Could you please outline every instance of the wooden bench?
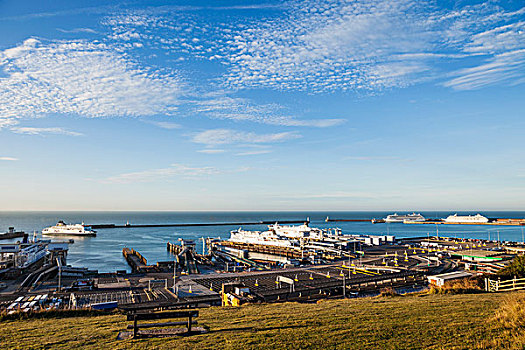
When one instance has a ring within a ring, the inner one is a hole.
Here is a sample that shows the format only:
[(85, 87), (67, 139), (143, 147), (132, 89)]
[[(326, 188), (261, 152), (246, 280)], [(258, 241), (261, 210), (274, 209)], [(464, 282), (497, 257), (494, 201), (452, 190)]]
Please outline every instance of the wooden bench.
[[(133, 321), (133, 325), (128, 325), (127, 329), (133, 329), (133, 337), (139, 336), (139, 332), (138, 332), (140, 328), (148, 328), (161, 327), (181, 325), (186, 325), (187, 329), (186, 334), (190, 334), (192, 330), (192, 324), (197, 324), (194, 318), (198, 317), (199, 313), (197, 310), (191, 310), (187, 311), (171, 311), (167, 312), (147, 313), (137, 313), (127, 314), (127, 321)], [(138, 324), (138, 321), (149, 320), (174, 319), (172, 318), (187, 318), (187, 321), (166, 322), (160, 323), (156, 323)]]

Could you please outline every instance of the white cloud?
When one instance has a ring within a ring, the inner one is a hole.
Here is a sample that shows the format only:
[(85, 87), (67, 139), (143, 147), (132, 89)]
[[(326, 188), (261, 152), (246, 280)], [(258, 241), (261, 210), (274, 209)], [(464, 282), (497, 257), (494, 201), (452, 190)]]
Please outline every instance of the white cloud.
[(16, 161), (19, 159), (12, 157), (8, 157), (2, 156), (4, 157), (0, 157), (0, 161)]
[(163, 180), (178, 177), (189, 179), (198, 178), (209, 175), (219, 173), (218, 169), (211, 167), (190, 167), (179, 164), (173, 164), (168, 168), (163, 168), (127, 173), (109, 177), (101, 181), (102, 183), (109, 184), (123, 184), (136, 183), (153, 182), (159, 180)]
[(91, 28), (76, 28), (68, 30), (59, 28), (56, 30), (65, 33), (83, 33), (96, 34), (99, 33), (95, 30)]
[(271, 153), (272, 151), (267, 149), (265, 150), (257, 150), (241, 152), (236, 154), (238, 156), (244, 156), (257, 155)]
[[(456, 3), (453, 8), (438, 3), (412, 0), (293, 0), (282, 3), (282, 13), (247, 20), (232, 13), (228, 21), (206, 22), (203, 12), (184, 13), (178, 8), (163, 7), (116, 15), (106, 22), (116, 36), (125, 35), (120, 41), (125, 42), (127, 32), (140, 28), (149, 34), (146, 38), (136, 38), (141, 44), (160, 51), (178, 55), (181, 60), (204, 59), (220, 62), (226, 67), (226, 74), (216, 80), (221, 86), (233, 89), (265, 88), (279, 90), (298, 90), (313, 93), (336, 91), (362, 91), (374, 93), (389, 88), (403, 87), (429, 80), (440, 81), (461, 62), (465, 66), (474, 68), (484, 64), (471, 59), (490, 60), (499, 55), (524, 48), (523, 33), (525, 7), (512, 11), (506, 10), (504, 2), (490, 1), (474, 4)], [(286, 124), (288, 118), (264, 118), (248, 113), (223, 113), (221, 117), (242, 120), (247, 119)], [(492, 80), (496, 83), (521, 83), (523, 78)], [(190, 7), (182, 11), (196, 10)]]
[(85, 41), (57, 41), (44, 43), (37, 39), (29, 38), (20, 45), (0, 52), (0, 68), (4, 74), (0, 78), (0, 114), (3, 119), (0, 124), (20, 118), (35, 117), (54, 113), (65, 114), (73, 114), (89, 117), (116, 116), (147, 116), (159, 114), (170, 114), (175, 111), (182, 85), (180, 81), (175, 75), (140, 67), (123, 54), (105, 44)]
[(216, 154), (223, 153), (226, 151), (222, 149), (204, 149), (196, 151), (200, 153), (211, 154)]
[(149, 123), (164, 129), (169, 129), (167, 130), (175, 129), (179, 129), (183, 127), (180, 124), (171, 122), (162, 122), (152, 121), (148, 121)]
[(525, 70), (525, 49), (503, 53), (495, 56), (484, 63), (474, 67), (458, 70), (450, 75), (457, 76), (442, 85), (458, 90), (469, 90), (478, 89), (487, 86), (505, 82), (511, 85), (522, 82), (520, 78)]
[(18, 122), (18, 121), (12, 118), (11, 118), (4, 116), (0, 116), (0, 129), (7, 127), (13, 126), (19, 123)]
[(247, 121), (267, 124), (271, 125), (290, 126), (318, 127), (323, 128), (342, 124), (347, 120), (339, 118), (326, 118), (304, 119), (299, 119), (292, 116), (286, 115), (286, 108), (277, 104), (256, 104), (245, 98), (235, 98), (224, 96), (216, 96), (206, 99), (192, 102), (196, 105), (195, 111), (211, 118), (222, 119), (226, 119), (238, 121)]
[(66, 130), (66, 129), (58, 127), (46, 127), (42, 128), (32, 127), (12, 127), (10, 130), (16, 133), (21, 134), (37, 135), (46, 134), (59, 134), (73, 136), (82, 136), (83, 134), (78, 132)]
[(193, 136), (192, 141), (196, 143), (204, 144), (208, 146), (213, 146), (240, 143), (268, 143), (281, 142), (294, 139), (301, 137), (300, 135), (294, 132), (287, 132), (268, 134), (258, 134), (251, 132), (245, 132), (228, 129), (214, 129), (201, 132)]

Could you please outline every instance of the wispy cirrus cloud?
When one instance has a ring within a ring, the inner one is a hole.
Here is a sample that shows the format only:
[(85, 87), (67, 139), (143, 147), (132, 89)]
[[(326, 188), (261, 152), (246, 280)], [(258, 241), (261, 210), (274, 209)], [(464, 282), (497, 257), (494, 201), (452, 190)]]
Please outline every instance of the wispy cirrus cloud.
[[(452, 78), (442, 84), (457, 90), (469, 90), (478, 89), (487, 86), (504, 83), (508, 85), (523, 83), (525, 76), (525, 42), (524, 38), (525, 28), (525, 22), (519, 20), (519, 22), (508, 24), (484, 31), (474, 35), (470, 39), (468, 43), (464, 46), (463, 51), (470, 53), (481, 55), (484, 59), (478, 65), (457, 70), (451, 73)], [(521, 11), (517, 11), (512, 15), (521, 14), (525, 14), (525, 7)]]
[(57, 31), (64, 33), (83, 33), (96, 34), (99, 33), (95, 30), (91, 28), (77, 28), (66, 30), (68, 29), (57, 28)]
[(414, 160), (412, 159), (395, 156), (349, 156), (342, 159), (346, 160), (365, 161), (393, 161), (410, 162)]
[[(443, 77), (461, 77), (471, 73), (455, 68), (461, 65), (466, 69), (491, 70), (487, 63), (501, 63), (501, 55), (523, 49), (522, 22), (525, 7), (515, 10), (505, 9), (506, 4), (495, 1), (471, 4), (459, 3), (452, 8), (437, 3), (412, 0), (388, 1), (380, 0), (292, 0), (281, 3), (279, 11), (267, 12), (263, 18), (229, 16), (227, 21), (204, 22), (201, 13), (187, 9), (185, 13), (165, 7), (122, 13), (109, 17), (106, 22), (113, 32), (121, 34), (138, 29), (145, 31), (148, 36), (133, 39), (142, 45), (178, 56), (180, 61), (205, 59), (219, 62), (227, 68), (225, 74), (215, 80), (220, 86), (235, 90), (258, 88), (303, 91), (318, 93), (337, 91), (364, 91), (374, 93), (385, 89), (403, 87), (426, 81), (443, 82)], [(455, 88), (475, 88), (491, 84), (512, 84), (524, 80), (516, 55), (513, 68), (499, 74), (493, 70), (483, 84), (459, 85), (453, 82), (444, 85)], [(243, 115), (234, 116), (232, 112), (232, 117), (247, 118)]]
[(16, 133), (21, 134), (35, 135), (50, 134), (56, 134), (72, 136), (82, 136), (83, 134), (78, 132), (66, 130), (66, 129), (59, 127), (12, 127), (10, 130)]
[(194, 110), (196, 113), (203, 114), (211, 118), (218, 119), (224, 119), (238, 121), (247, 121), (272, 125), (287, 126), (314, 127), (330, 127), (342, 124), (347, 120), (340, 118), (316, 118), (312, 119), (298, 118), (287, 114), (287, 109), (278, 104), (256, 104), (246, 98), (232, 97), (224, 95), (220, 95), (201, 100), (191, 101), (195, 106)]
[(523, 82), (525, 67), (525, 48), (518, 50), (504, 53), (493, 56), (484, 63), (477, 66), (458, 70), (451, 74), (453, 78), (443, 83), (444, 86), (452, 88), (456, 90), (472, 90), (500, 83), (505, 83), (512, 85)]
[(302, 136), (295, 132), (287, 132), (263, 134), (259, 134), (251, 132), (247, 132), (228, 129), (212, 129), (197, 133), (192, 137), (192, 141), (195, 143), (203, 144), (210, 147), (213, 147), (221, 145), (236, 144), (240, 143), (249, 144), (253, 143), (257, 144), (262, 143), (269, 143), (282, 142), (299, 138)]
[(182, 127), (182, 125), (177, 123), (172, 122), (158, 121), (146, 121), (149, 123), (161, 128), (170, 130), (183, 128)]
[(17, 158), (11, 157), (1, 156), (0, 159), (0, 161), (16, 161), (19, 159)]
[(254, 150), (241, 152), (234, 154), (237, 156), (247, 156), (256, 155), (267, 154), (272, 152), (272, 150), (268, 149), (262, 149), (260, 150)]
[(202, 149), (197, 151), (198, 153), (211, 154), (218, 154), (226, 152), (225, 150), (221, 149)]
[(186, 179), (200, 178), (206, 176), (219, 173), (219, 170), (213, 167), (191, 167), (180, 164), (172, 164), (170, 167), (140, 171), (136, 172), (125, 173), (109, 177), (102, 180), (99, 182), (106, 184), (124, 184), (137, 183), (152, 182), (160, 180), (166, 180), (172, 178), (180, 177)]
[(74, 41), (59, 41), (43, 42), (39, 39), (29, 38), (20, 45), (0, 51), (0, 68), (4, 74), (0, 78), (0, 124), (15, 123), (17, 119), (35, 117), (54, 113), (63, 114), (72, 114), (89, 117), (116, 116), (147, 116), (159, 114), (170, 114), (175, 111), (182, 84), (179, 78), (173, 73), (162, 72), (139, 66), (124, 54), (105, 44), (80, 40)]

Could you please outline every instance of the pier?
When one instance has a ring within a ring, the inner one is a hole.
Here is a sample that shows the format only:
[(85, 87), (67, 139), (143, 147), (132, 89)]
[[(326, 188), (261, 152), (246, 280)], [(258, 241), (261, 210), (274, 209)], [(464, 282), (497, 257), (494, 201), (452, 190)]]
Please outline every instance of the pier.
[(422, 222), (415, 221), (411, 221), (403, 222), (406, 224), (422, 224), (422, 225), (426, 224), (439, 225), (437, 224), (444, 225), (481, 225), (504, 226), (525, 226), (525, 219), (496, 219), (495, 221), (483, 222), (457, 222), (435, 221), (420, 221)]
[(154, 224), (131, 224), (127, 223), (123, 225), (113, 224), (112, 223), (106, 224), (97, 224), (85, 225), (95, 229), (101, 229), (124, 228), (144, 228), (167, 227), (195, 227), (218, 226), (237, 226), (260, 225), (267, 225), (274, 224), (277, 222), (281, 224), (301, 224), (309, 221), (308, 219), (306, 220), (286, 220), (266, 221), (244, 222), (229, 222), (207, 223), (176, 223)]
[(326, 217), (325, 222), (370, 222), (374, 219), (332, 219), (328, 217)]
[(148, 271), (154, 269), (154, 267), (147, 265), (147, 260), (138, 252), (133, 249), (127, 248), (123, 248), (122, 253), (128, 264), (131, 268), (133, 272), (143, 272)]

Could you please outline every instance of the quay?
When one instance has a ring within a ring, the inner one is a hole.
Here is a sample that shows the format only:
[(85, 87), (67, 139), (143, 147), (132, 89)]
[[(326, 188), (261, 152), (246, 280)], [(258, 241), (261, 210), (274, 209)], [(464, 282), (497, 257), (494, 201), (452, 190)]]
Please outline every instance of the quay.
[[(127, 223), (123, 225), (111, 224), (113, 223), (105, 224), (97, 224), (85, 225), (95, 229), (101, 229), (124, 228), (144, 228), (167, 227), (196, 227), (219, 226), (237, 226), (260, 225), (268, 225), (275, 224), (277, 221), (256, 221), (254, 222), (228, 222), (206, 223), (176, 223), (154, 224), (131, 224)], [(279, 223), (284, 224), (295, 224), (309, 222), (308, 218), (307, 220), (290, 220), (278, 221)]]
[(373, 220), (371, 219), (332, 219), (328, 217), (325, 220), (325, 222), (370, 222)]
[(437, 224), (444, 225), (481, 225), (504, 226), (525, 226), (525, 219), (495, 219), (495, 221), (483, 222), (456, 222), (434, 221), (420, 221), (422, 222), (414, 221), (409, 221), (403, 223), (407, 224), (426, 224), (439, 225)]
[(153, 266), (149, 266), (146, 259), (138, 252), (133, 249), (127, 248), (123, 248), (122, 253), (124, 257), (128, 263), (131, 268), (133, 272), (144, 272), (153, 268)]
[(205, 307), (215, 305), (236, 306), (248, 303), (288, 301), (310, 301), (330, 297), (352, 297), (376, 295), (385, 289), (393, 289), (400, 293), (420, 290), (428, 286), (428, 277), (441, 274), (463, 272), (470, 274), (495, 273), (509, 264), (516, 255), (525, 253), (525, 244), (475, 239), (460, 239), (448, 237), (418, 237), (407, 239), (396, 239), (392, 236), (348, 235), (325, 232), (326, 241), (313, 240), (301, 242), (298, 246), (276, 246), (226, 241), (210, 238), (203, 239), (202, 254), (196, 253), (194, 241), (181, 239), (176, 243), (166, 242), (166, 249), (171, 256), (170, 261), (150, 262), (140, 253), (128, 246), (121, 251), (132, 272), (123, 270), (112, 273), (100, 273), (66, 265), (66, 257), (49, 248), (53, 255), (31, 268), (17, 269), (13, 265), (11, 273), (4, 272), (5, 282), (0, 288), (0, 313), (50, 309), (117, 308), (129, 312)]

